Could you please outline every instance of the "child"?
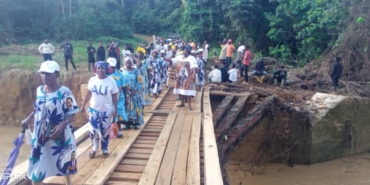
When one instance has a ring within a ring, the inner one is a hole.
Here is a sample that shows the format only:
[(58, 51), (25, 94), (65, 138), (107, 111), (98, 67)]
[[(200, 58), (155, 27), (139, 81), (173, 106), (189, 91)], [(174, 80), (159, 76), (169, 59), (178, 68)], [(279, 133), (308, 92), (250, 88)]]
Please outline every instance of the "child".
[(228, 71), (229, 77), (229, 82), (232, 83), (236, 82), (237, 80), (237, 74), (238, 72), (236, 68), (235, 69), (235, 64), (233, 63), (232, 62), (229, 68), (230, 70)]

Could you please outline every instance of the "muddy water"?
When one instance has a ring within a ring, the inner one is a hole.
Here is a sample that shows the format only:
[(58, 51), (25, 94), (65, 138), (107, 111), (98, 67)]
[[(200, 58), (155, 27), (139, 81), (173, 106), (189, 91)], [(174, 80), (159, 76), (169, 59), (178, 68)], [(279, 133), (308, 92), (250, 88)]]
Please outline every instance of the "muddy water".
[(315, 164), (310, 166), (304, 165), (296, 165), (292, 168), (282, 164), (268, 164), (265, 169), (264, 173), (261, 175), (251, 175), (249, 172), (243, 171), (244, 166), (239, 166), (236, 161), (229, 161), (228, 170), (229, 181), (231, 185), (366, 185), (370, 185), (370, 154), (362, 155), (339, 159), (327, 162)]
[[(18, 127), (17, 127), (0, 126), (0, 174), (2, 173), (5, 168), (7, 164), (8, 159), (13, 148), (14, 148), (13, 141), (18, 136), (20, 132), (20, 128)], [(19, 155), (16, 161), (16, 165), (28, 159), (30, 155), (30, 146), (29, 144), (28, 146), (26, 142), (21, 146)]]

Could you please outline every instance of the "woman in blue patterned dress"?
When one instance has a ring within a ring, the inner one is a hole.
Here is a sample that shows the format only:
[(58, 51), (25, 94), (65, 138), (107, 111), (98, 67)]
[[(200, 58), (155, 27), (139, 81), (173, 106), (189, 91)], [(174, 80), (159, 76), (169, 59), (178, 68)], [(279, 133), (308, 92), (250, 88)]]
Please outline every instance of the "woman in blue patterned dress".
[(127, 86), (128, 94), (126, 99), (128, 102), (128, 107), (126, 108), (128, 116), (129, 121), (124, 124), (126, 124), (124, 130), (126, 130), (131, 129), (131, 125), (133, 125), (133, 129), (138, 129), (138, 127), (136, 126), (142, 125), (144, 122), (142, 111), (142, 104), (141, 95), (143, 83), (143, 80), (137, 69), (133, 68), (133, 60), (131, 57), (127, 57), (126, 59), (125, 57), (125, 63), (126, 67), (124, 71), (122, 73), (127, 82)]
[(115, 119), (114, 117), (114, 121), (117, 123), (119, 130), (117, 137), (119, 138), (123, 137), (122, 129), (121, 126), (124, 122), (128, 121), (127, 114), (125, 108), (126, 107), (128, 102), (125, 102), (125, 97), (127, 94), (127, 83), (121, 72), (117, 69), (116, 70), (117, 60), (114, 58), (111, 57), (107, 59), (107, 61), (114, 70), (115, 68), (115, 72), (109, 75), (115, 80), (115, 81), (119, 90), (119, 94), (118, 103), (117, 108), (118, 106), (117, 115)]
[(32, 117), (34, 117), (34, 128), (32, 138), (32, 151), (29, 163), (27, 175), (29, 179), (31, 179), (33, 184), (42, 184), (45, 178), (53, 176), (66, 176), (66, 184), (70, 185), (71, 183), (70, 175), (77, 173), (76, 147), (76, 143), (71, 124), (74, 118), (75, 113), (79, 111), (76, 101), (70, 89), (64, 86), (58, 84), (57, 79), (59, 76), (60, 66), (54, 61), (47, 61), (42, 63), (39, 71), (41, 74), (41, 78), (44, 85), (37, 88), (37, 98), (34, 107), (34, 111), (26, 119), (22, 121), (22, 126), (25, 127), (29, 126)]
[(169, 64), (168, 62), (163, 60), (164, 59), (167, 57), (165, 56), (166, 54), (165, 50), (162, 50), (161, 53), (162, 69), (162, 84), (166, 84), (167, 89), (168, 87), (167, 79), (168, 77), (168, 70)]
[(152, 69), (151, 76), (152, 74), (151, 84), (152, 92), (155, 97), (156, 97), (161, 93), (162, 89), (162, 82), (163, 72), (162, 74), (163, 68), (163, 63), (162, 59), (158, 56), (158, 51), (156, 50), (155, 49), (152, 53), (153, 56), (150, 59), (150, 65)]
[(150, 89), (151, 70), (151, 68), (149, 64), (149, 61), (145, 59), (145, 56), (140, 50), (138, 54), (140, 58), (136, 58), (133, 56), (130, 57), (134, 58), (136, 62), (137, 60), (137, 65), (140, 75), (142, 76), (144, 81), (143, 84), (144, 89), (141, 95), (142, 102), (143, 108), (144, 106), (148, 106), (151, 104)]
[(203, 51), (201, 49), (197, 51), (197, 55), (196, 57), (198, 65), (197, 82), (197, 90), (200, 91), (202, 85), (203, 86), (204, 84), (204, 78), (205, 64), (203, 58), (203, 53), (202, 53)]

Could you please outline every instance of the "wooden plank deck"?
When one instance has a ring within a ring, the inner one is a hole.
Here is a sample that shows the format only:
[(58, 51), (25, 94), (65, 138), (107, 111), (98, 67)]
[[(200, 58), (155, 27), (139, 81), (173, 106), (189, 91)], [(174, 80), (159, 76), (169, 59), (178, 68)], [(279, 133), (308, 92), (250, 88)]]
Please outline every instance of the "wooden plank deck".
[[(210, 105), (209, 90), (199, 91), (192, 101), (193, 110), (189, 110), (188, 106), (179, 108), (177, 106), (180, 102), (176, 100), (178, 96), (172, 93), (172, 89), (168, 89), (151, 104), (145, 111), (145, 124), (138, 130), (130, 130), (124, 132), (124, 137), (120, 139), (112, 139), (109, 145), (109, 151), (110, 155), (106, 158), (102, 158), (101, 153), (97, 153), (96, 158), (90, 159), (88, 155), (91, 150), (91, 145), (89, 139), (84, 140), (78, 147), (77, 157), (78, 163), (78, 173), (72, 177), (72, 184), (79, 184), (98, 185), (107, 184), (114, 185), (116, 184), (123, 185), (127, 184), (132, 185), (152, 185), (156, 184), (160, 185), (185, 184), (193, 185), (208, 184), (216, 185), (223, 184), (218, 158), (217, 146), (213, 126), (212, 113)], [(63, 177), (53, 177), (45, 180), (43, 184), (65, 184)], [(202, 112), (204, 108), (204, 116)]]

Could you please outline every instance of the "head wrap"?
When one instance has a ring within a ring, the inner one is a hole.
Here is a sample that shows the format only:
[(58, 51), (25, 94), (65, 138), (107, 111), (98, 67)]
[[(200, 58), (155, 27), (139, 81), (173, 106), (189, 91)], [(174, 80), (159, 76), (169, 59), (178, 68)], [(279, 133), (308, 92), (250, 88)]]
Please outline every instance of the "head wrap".
[(126, 64), (127, 61), (131, 61), (132, 64), (134, 64), (134, 62), (132, 58), (130, 57), (126, 57), (124, 61)]
[(190, 53), (191, 55), (191, 50), (192, 50), (191, 46), (187, 45), (185, 48), (185, 49), (189, 55)]
[(94, 69), (95, 73), (98, 67), (102, 67), (106, 69), (106, 74), (109, 75), (113, 73), (112, 68), (111, 68), (109, 63), (104, 61), (100, 61), (96, 63)]

